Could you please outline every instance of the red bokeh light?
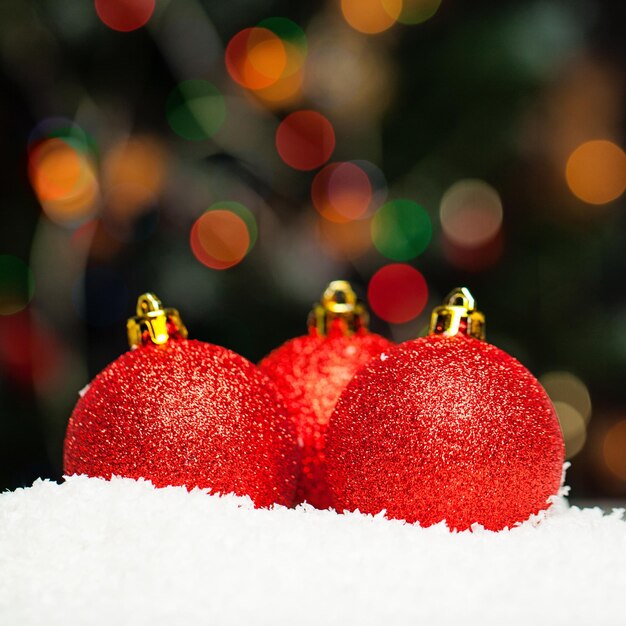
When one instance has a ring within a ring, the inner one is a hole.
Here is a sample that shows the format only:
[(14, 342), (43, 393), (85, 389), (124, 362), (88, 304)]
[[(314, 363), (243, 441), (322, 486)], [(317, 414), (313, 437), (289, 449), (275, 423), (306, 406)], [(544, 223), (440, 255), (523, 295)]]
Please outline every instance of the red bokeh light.
[(275, 33), (265, 28), (256, 27), (245, 29), (236, 34), (230, 41), (226, 49), (225, 56), (226, 67), (229, 74), (234, 81), (246, 88), (252, 90), (259, 90), (267, 88), (276, 83), (282, 76), (287, 64), (287, 55), (285, 47), (281, 39)]
[(288, 115), (280, 124), (276, 133), (276, 146), (280, 156), (286, 164), (298, 170), (311, 170), (321, 166), (330, 158), (335, 147), (335, 135), (334, 130), (329, 120), (319, 113), (311, 110), (301, 110)]
[(154, 11), (155, 5), (155, 0), (95, 0), (95, 8), (96, 12), (103, 23), (114, 30), (122, 32), (129, 32), (137, 29), (145, 25), (151, 17)]
[(368, 288), (368, 300), (373, 312), (385, 321), (393, 323), (403, 323), (412, 320), (422, 312), (428, 300), (428, 289), (426, 281), (420, 272), (407, 264), (390, 264), (377, 271), (370, 281)]

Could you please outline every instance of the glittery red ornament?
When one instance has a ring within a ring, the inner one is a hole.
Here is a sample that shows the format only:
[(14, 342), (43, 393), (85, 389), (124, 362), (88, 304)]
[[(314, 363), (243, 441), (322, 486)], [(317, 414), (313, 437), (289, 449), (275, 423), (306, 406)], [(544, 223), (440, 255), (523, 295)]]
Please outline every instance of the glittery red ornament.
[(296, 435), (272, 384), (253, 364), (230, 350), (212, 344), (186, 339), (186, 332), (175, 309), (163, 310), (157, 298), (147, 293), (140, 298), (137, 318), (129, 319), (129, 336), (136, 347), (107, 366), (92, 382), (79, 400), (69, 421), (65, 443), (64, 465), (66, 474), (81, 474), (109, 478), (113, 475), (151, 480), (156, 486), (183, 485), (210, 489), (214, 492), (249, 495), (258, 507), (274, 504), (292, 505), (295, 490), (298, 454)]
[(451, 294), (447, 305), (434, 310), (430, 336), (403, 343), (375, 359), (357, 374), (340, 398), (327, 432), (327, 464), (328, 478), (337, 510), (354, 510), (374, 514), (386, 509), (388, 517), (429, 525), (445, 520), (452, 529), (466, 529), (476, 522), (493, 531), (512, 526), (548, 506), (548, 498), (559, 491), (564, 457), (564, 445), (556, 414), (542, 386), (514, 357), (476, 337), (484, 336), (484, 318), (475, 308), (468, 290), (457, 290)]
[(333, 281), (322, 297), (322, 302), (314, 308), (309, 321), (309, 334), (290, 340), (267, 356), (260, 364), (260, 368), (275, 384), (286, 405), (302, 444), (302, 467), (296, 495), (296, 503), (306, 501), (320, 509), (329, 508), (332, 504), (326, 481), (324, 464), (325, 434), (330, 416), (341, 393), (359, 368), (393, 344), (381, 336), (368, 332), (365, 323), (364, 307), (356, 302), (356, 295), (347, 281)]

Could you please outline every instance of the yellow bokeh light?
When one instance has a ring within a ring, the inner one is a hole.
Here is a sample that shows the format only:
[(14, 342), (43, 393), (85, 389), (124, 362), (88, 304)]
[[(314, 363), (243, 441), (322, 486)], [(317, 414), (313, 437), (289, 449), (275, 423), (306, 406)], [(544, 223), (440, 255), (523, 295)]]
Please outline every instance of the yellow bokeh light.
[(546, 374), (540, 378), (540, 382), (554, 403), (559, 402), (567, 404), (574, 408), (583, 418), (587, 424), (591, 416), (592, 407), (590, 395), (585, 383), (572, 373), (564, 371), (554, 371)]
[(626, 188), (626, 155), (620, 147), (608, 140), (592, 140), (584, 143), (574, 150), (568, 159), (565, 172), (567, 183), (572, 193), (581, 200), (587, 203), (597, 205), (608, 203), (620, 197)]
[(344, 18), (348, 24), (358, 31), (367, 34), (376, 34), (387, 30), (396, 23), (402, 11), (403, 5), (403, 0), (341, 0), (341, 8)]
[(563, 402), (554, 402), (554, 407), (558, 417), (566, 447), (566, 458), (570, 459), (580, 452), (584, 446), (586, 439), (586, 424), (582, 415), (572, 406)]

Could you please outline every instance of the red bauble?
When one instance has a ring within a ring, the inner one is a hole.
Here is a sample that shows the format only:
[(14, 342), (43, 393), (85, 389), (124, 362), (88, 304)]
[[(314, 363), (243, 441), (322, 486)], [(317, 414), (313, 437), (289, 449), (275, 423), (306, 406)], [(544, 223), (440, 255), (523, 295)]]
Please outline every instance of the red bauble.
[(461, 333), (455, 336), (433, 335), (401, 344), (371, 362), (357, 374), (342, 395), (333, 414), (327, 435), (327, 475), (337, 508), (375, 514), (385, 509), (388, 516), (428, 526), (446, 519), (450, 528), (466, 529), (476, 522), (493, 531), (510, 527), (548, 506), (548, 498), (559, 491), (564, 457), (564, 445), (557, 417), (546, 393), (529, 371), (512, 357), (492, 345)]
[(296, 503), (306, 501), (318, 508), (325, 509), (332, 505), (325, 474), (325, 434), (330, 416), (341, 393), (359, 368), (393, 345), (383, 337), (369, 332), (362, 325), (351, 334), (348, 321), (344, 319), (333, 319), (323, 333), (312, 323), (309, 334), (290, 340), (267, 356), (260, 364), (260, 368), (275, 384), (295, 425), (302, 448), (302, 467), (296, 495)]
[(210, 344), (182, 338), (174, 332), (162, 345), (155, 345), (144, 331), (143, 344), (124, 354), (104, 369), (92, 382), (77, 404), (69, 421), (65, 443), (65, 473), (109, 478), (113, 475), (149, 479), (158, 487), (173, 485), (207, 488), (214, 492), (249, 495), (258, 507), (274, 504), (292, 505), (295, 490), (298, 454), (296, 435), (272, 384), (253, 364), (230, 350)]

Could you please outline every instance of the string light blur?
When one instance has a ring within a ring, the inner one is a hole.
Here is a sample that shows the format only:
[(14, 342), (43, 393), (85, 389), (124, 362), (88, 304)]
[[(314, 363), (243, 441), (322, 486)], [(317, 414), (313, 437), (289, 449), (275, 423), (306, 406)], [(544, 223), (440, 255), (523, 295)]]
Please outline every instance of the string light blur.
[(418, 270), (406, 264), (390, 264), (378, 270), (372, 277), (368, 286), (368, 301), (373, 312), (382, 319), (388, 322), (398, 324), (407, 322), (417, 317), (423, 310), (428, 300), (428, 288), (425, 279)]
[(289, 114), (279, 125), (276, 132), (276, 147), (280, 156), (285, 163), (295, 169), (305, 171), (315, 169), (328, 161), (335, 149), (335, 133), (332, 125), (326, 117), (316, 111), (308, 110), (302, 110)]
[(222, 270), (230, 268), (241, 262), (254, 244), (257, 236), (256, 222), (251, 212), (241, 204), (233, 202), (223, 202), (214, 205), (196, 220), (191, 230), (190, 237), (190, 246), (195, 257), (204, 265), (215, 270)]
[(169, 95), (166, 106), (166, 112), (168, 123), (174, 132), (185, 139), (193, 141), (202, 141), (211, 137), (221, 128), (226, 116), (226, 107), (223, 96), (217, 87), (205, 80), (188, 80), (180, 83)]
[(422, 206), (410, 200), (400, 199), (389, 201), (378, 210), (372, 221), (371, 230), (372, 240), (374, 245), (380, 253), (390, 259), (398, 261), (406, 261), (414, 258), (423, 252), (427, 248), (432, 236), (432, 225), (429, 215)]
[(613, 142), (605, 140), (594, 140), (583, 143), (574, 150), (568, 159), (565, 172), (567, 183), (572, 193), (581, 200), (587, 203), (597, 205), (605, 204), (619, 198), (626, 188), (626, 155), (622, 149)]
[(341, 10), (344, 18), (351, 27), (360, 32), (367, 34), (377, 34), (386, 31), (394, 25), (400, 16), (403, 6), (402, 0), (341, 0)]
[(33, 296), (34, 292), (34, 277), (29, 267), (20, 259), (11, 255), (0, 255), (0, 315), (5, 316), (9, 316), (18, 313), (27, 307)]
[(336, 222), (344, 222), (358, 219), (364, 216), (368, 210), (372, 201), (372, 186), (369, 178), (365, 171), (353, 162), (340, 162), (327, 165), (318, 172), (312, 182), (311, 193), (313, 204), (320, 214), (326, 219)]
[(99, 195), (99, 186), (93, 161), (83, 145), (72, 137), (46, 139), (33, 146), (29, 154), (29, 178), (43, 210), (50, 219), (62, 225), (75, 226), (92, 217), (96, 212)]
[(154, 12), (155, 4), (155, 0), (95, 0), (95, 9), (98, 16), (105, 25), (114, 30), (121, 32), (129, 32), (137, 29), (145, 25), (149, 20)]

